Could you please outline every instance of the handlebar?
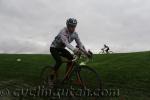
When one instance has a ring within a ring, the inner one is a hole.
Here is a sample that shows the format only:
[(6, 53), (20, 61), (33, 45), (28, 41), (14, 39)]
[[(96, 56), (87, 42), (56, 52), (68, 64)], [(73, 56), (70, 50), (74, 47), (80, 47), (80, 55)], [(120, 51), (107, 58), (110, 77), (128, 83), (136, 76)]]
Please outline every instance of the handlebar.
[(83, 53), (79, 55), (74, 55), (72, 62), (78, 61), (81, 57), (82, 58), (86, 59), (86, 62), (90, 61), (89, 60), (89, 58)]
[(75, 62), (79, 60), (80, 58), (84, 58), (84, 62), (87, 62), (85, 63), (89, 62), (90, 58), (87, 57), (87, 54), (86, 56), (83, 50), (81, 50), (81, 54), (76, 55), (76, 54), (73, 55), (73, 59), (70, 61), (71, 60), (66, 60), (62, 61), (65, 63), (70, 62)]

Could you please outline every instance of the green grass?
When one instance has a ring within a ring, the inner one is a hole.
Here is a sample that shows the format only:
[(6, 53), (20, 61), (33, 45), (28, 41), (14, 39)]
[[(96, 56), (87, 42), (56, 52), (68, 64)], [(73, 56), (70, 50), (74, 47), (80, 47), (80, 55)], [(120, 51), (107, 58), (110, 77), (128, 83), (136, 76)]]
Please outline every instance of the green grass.
[[(90, 62), (88, 65), (92, 67), (98, 71), (100, 75), (103, 82), (104, 88), (113, 88), (120, 89), (120, 96), (118, 97), (113, 97), (108, 99), (113, 100), (150, 100), (150, 52), (138, 52), (136, 53), (129, 53), (102, 55), (94, 55), (93, 62)], [(24, 54), (0, 54), (0, 88), (9, 87), (13, 86), (15, 83), (13, 85), (12, 81), (17, 81), (21, 83), (19, 84), (33, 84), (38, 82), (40, 73), (42, 68), (46, 65), (48, 65), (54, 63), (54, 61), (50, 55), (42, 54), (32, 54), (28, 55)], [(17, 63), (16, 59), (19, 58), (23, 61)]]

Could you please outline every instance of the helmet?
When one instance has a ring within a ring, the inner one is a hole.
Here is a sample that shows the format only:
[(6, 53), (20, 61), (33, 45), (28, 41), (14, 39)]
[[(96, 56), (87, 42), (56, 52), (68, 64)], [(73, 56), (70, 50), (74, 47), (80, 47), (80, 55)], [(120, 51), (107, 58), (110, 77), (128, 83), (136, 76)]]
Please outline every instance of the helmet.
[(66, 22), (67, 28), (68, 26), (75, 27), (76, 27), (77, 23), (77, 20), (73, 18), (69, 18), (69, 20), (68, 18)]

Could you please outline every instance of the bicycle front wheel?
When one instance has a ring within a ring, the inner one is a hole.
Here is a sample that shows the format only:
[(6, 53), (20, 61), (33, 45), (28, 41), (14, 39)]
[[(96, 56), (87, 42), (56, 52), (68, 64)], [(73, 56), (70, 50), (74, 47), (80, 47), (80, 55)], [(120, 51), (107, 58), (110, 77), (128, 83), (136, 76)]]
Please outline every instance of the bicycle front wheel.
[[(72, 88), (76, 90), (76, 92), (74, 92), (75, 96), (78, 96), (78, 99), (81, 100), (85, 99), (88, 100), (98, 100), (100, 95), (100, 93), (99, 95), (101, 88), (102, 90), (102, 86), (99, 74), (92, 68), (88, 66), (83, 65), (81, 66), (80, 66), (75, 69), (74, 70), (70, 78), (70, 85)], [(79, 93), (80, 91), (80, 95)]]
[(95, 89), (102, 88), (102, 84), (101, 83), (100, 77), (97, 71), (92, 68), (88, 66), (82, 65), (81, 67), (80, 65), (79, 73), (79, 77), (80, 77), (82, 82), (83, 82), (84, 87), (91, 89)]
[(45, 66), (42, 70), (40, 75), (40, 79), (41, 85), (42, 85), (47, 88), (53, 87), (52, 80), (52, 75), (51, 75), (53, 71), (53, 70), (52, 66)]

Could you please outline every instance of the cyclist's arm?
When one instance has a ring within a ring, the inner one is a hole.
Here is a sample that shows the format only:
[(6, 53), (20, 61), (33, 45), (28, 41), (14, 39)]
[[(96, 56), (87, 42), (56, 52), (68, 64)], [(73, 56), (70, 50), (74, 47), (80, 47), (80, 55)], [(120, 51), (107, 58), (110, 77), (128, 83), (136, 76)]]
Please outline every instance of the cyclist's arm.
[(78, 48), (83, 49), (84, 46), (83, 46), (82, 42), (81, 42), (79, 37), (77, 33), (76, 32), (75, 41), (77, 44)]
[(62, 41), (66, 46), (68, 48), (72, 51), (75, 51), (75, 49), (68, 41), (68, 39), (66, 35), (62, 33), (61, 35), (61, 39)]
[(77, 33), (76, 36), (75, 40), (79, 48), (83, 53), (87, 55), (88, 53), (85, 48), (81, 41), (80, 40), (79, 36), (78, 35)]

